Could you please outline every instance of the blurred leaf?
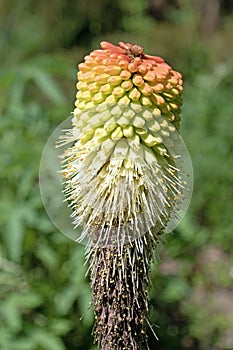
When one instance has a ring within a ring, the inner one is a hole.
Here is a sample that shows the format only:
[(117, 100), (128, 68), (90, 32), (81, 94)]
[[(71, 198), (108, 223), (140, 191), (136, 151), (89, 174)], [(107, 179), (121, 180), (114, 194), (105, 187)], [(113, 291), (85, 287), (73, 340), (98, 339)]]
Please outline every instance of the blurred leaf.
[(8, 300), (2, 303), (0, 312), (4, 320), (4, 323), (11, 329), (15, 332), (15, 331), (19, 331), (21, 327), (21, 320), (20, 313), (18, 309), (19, 308), (15, 308), (15, 305), (10, 298)]
[(9, 329), (8, 329), (5, 327), (1, 327), (0, 330), (0, 348), (6, 350), (10, 350), (10, 346), (11, 340), (10, 342), (11, 337), (10, 334)]
[(17, 341), (12, 341), (10, 344), (10, 349), (15, 350), (31, 350), (35, 349), (35, 345), (33, 341), (34, 340), (28, 339), (30, 338), (25, 338), (21, 337), (20, 339), (17, 339)]
[(24, 228), (23, 217), (22, 212), (20, 206), (19, 208), (15, 207), (17, 208), (11, 208), (13, 212), (13, 214), (11, 218), (9, 218), (6, 224), (4, 232), (4, 241), (6, 242), (6, 246), (8, 250), (10, 258), (15, 262), (19, 262), (21, 258), (22, 254), (22, 247), (24, 235)]
[(189, 289), (187, 283), (183, 280), (182, 279), (177, 277), (178, 278), (173, 277), (168, 279), (166, 289), (164, 293), (164, 295), (165, 299), (169, 302), (174, 302), (180, 300), (185, 297), (188, 293)]
[(51, 270), (55, 271), (56, 268), (58, 268), (58, 256), (56, 252), (50, 247), (47, 245), (43, 245), (45, 246), (40, 245), (36, 253), (37, 257), (39, 258), (46, 268)]
[(44, 71), (37, 69), (36, 68), (33, 72), (33, 78), (35, 82), (41, 90), (45, 96), (49, 99), (55, 104), (61, 105), (65, 103), (65, 99), (62, 93), (53, 79)]
[(53, 334), (58, 335), (63, 335), (67, 333), (72, 327), (72, 325), (71, 321), (64, 319), (56, 319), (51, 322), (50, 328)]
[(31, 334), (31, 336), (34, 342), (44, 350), (66, 350), (64, 345), (60, 339), (54, 335), (52, 335), (47, 329), (47, 331), (40, 329), (35, 329)]
[(77, 298), (78, 294), (78, 286), (74, 285), (68, 285), (68, 287), (64, 288), (61, 292), (56, 295), (55, 301), (57, 310), (60, 315), (64, 315), (67, 313), (68, 313), (71, 308), (71, 307)]
[(18, 308), (29, 309), (37, 307), (40, 305), (41, 305), (42, 301), (41, 297), (39, 295), (32, 292), (30, 293), (20, 294), (16, 294), (12, 295), (10, 299), (11, 303), (15, 305)]

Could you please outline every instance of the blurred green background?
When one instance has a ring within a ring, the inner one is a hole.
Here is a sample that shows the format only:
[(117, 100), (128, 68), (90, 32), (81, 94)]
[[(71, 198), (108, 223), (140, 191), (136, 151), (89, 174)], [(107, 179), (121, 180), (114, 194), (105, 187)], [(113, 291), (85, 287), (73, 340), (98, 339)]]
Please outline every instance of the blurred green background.
[(85, 276), (84, 247), (68, 239), (55, 228), (48, 218), (41, 201), (38, 183), (38, 172), (42, 151), (50, 134), (72, 111), (74, 102), (77, 65), (90, 50), (99, 47), (99, 42), (105, 40), (138, 43), (144, 46), (146, 52), (164, 57), (173, 67), (184, 74), (184, 101), (182, 117), (182, 134), (192, 158), (195, 178), (195, 185), (191, 205), (185, 218), (173, 234), (168, 235), (158, 251), (159, 261), (152, 267), (151, 310), (150, 318), (160, 339), (156, 341), (148, 329), (150, 349), (167, 350), (216, 350), (233, 349), (233, 175), (233, 68), (233, 2), (221, 0), (114, 0), (82, 0), (78, 1), (58, 0), (43, 1), (27, 0), (1, 0), (0, 5), (0, 134), (0, 197), (0, 350), (94, 350), (91, 334), (94, 314), (88, 308), (91, 295), (88, 280)]

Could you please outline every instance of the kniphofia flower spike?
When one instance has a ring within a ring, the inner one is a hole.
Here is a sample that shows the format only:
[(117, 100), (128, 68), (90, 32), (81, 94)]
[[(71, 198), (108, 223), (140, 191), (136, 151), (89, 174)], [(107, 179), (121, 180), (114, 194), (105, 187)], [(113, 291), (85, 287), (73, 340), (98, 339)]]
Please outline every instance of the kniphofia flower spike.
[(69, 206), (71, 207), (74, 227), (82, 226), (83, 230), (78, 241), (86, 243), (86, 256), (89, 263), (89, 267), (96, 323), (94, 332), (96, 341), (102, 350), (132, 350), (141, 349), (143, 344), (147, 344), (146, 328), (148, 309), (148, 290), (150, 263), (153, 255), (153, 251), (174, 214), (174, 209), (183, 200), (186, 183), (184, 174), (178, 166), (179, 156), (174, 150), (179, 139), (178, 132), (180, 121), (180, 109), (182, 102), (182, 75), (171, 68), (161, 57), (146, 55), (142, 47), (138, 45), (126, 44), (121, 42), (116, 46), (108, 42), (101, 42), (101, 49), (92, 51), (79, 66), (76, 101), (72, 120), (73, 128), (62, 137), (61, 145), (72, 143), (65, 151), (62, 158), (62, 172), (64, 183), (64, 193)]

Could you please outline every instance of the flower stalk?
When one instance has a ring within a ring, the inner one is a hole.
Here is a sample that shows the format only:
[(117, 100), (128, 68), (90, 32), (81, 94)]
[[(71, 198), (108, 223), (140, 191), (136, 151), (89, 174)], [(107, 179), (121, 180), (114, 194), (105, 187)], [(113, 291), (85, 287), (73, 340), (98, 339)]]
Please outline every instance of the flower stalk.
[(64, 181), (64, 193), (67, 201), (72, 209), (74, 227), (83, 226), (83, 232), (77, 241), (86, 243), (86, 258), (89, 263), (89, 271), (93, 298), (92, 302), (95, 314), (94, 338), (101, 350), (138, 350), (147, 345), (146, 325), (148, 321), (148, 291), (150, 267), (154, 251), (178, 203), (182, 200), (185, 183), (172, 150), (177, 142), (177, 134), (180, 122), (180, 107), (182, 103), (182, 75), (171, 68), (161, 57), (146, 55), (142, 46), (122, 43), (118, 46), (102, 41), (100, 50), (93, 50), (79, 66), (76, 101), (72, 119), (73, 128), (64, 135), (61, 144), (73, 143), (64, 151), (62, 163), (62, 173)]

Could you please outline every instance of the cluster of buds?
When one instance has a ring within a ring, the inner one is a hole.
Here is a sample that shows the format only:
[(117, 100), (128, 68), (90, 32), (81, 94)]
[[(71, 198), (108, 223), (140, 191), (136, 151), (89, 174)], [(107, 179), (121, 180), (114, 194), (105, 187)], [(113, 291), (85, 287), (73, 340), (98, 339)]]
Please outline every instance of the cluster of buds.
[(137, 350), (147, 343), (146, 328), (148, 309), (148, 288), (150, 264), (154, 250), (171, 217), (177, 202), (182, 199), (185, 184), (177, 166), (173, 150), (177, 142), (179, 129), (182, 85), (182, 75), (171, 68), (162, 58), (145, 54), (142, 46), (122, 43), (117, 46), (107, 42), (101, 42), (102, 49), (93, 51), (79, 66), (76, 101), (72, 119), (73, 127), (63, 138), (62, 144), (72, 142), (72, 146), (66, 149), (63, 155), (62, 170), (65, 197), (71, 207), (74, 226), (84, 228), (78, 241), (87, 243), (86, 256), (89, 262), (89, 269), (93, 296), (92, 300), (96, 318), (95, 339), (102, 350)]
[(178, 125), (180, 117), (180, 111), (181, 99), (180, 94), (182, 90), (182, 78), (181, 74), (173, 70), (161, 57), (145, 55), (141, 46), (121, 43), (117, 47), (107, 42), (102, 42), (101, 46), (103, 50), (95, 50), (90, 55), (85, 57), (85, 62), (79, 65), (78, 81), (77, 86), (78, 90), (76, 104), (78, 111), (74, 110), (74, 115), (80, 110), (90, 109), (100, 103), (127, 105), (131, 102), (134, 102), (149, 108), (159, 115), (161, 114), (170, 121)]

